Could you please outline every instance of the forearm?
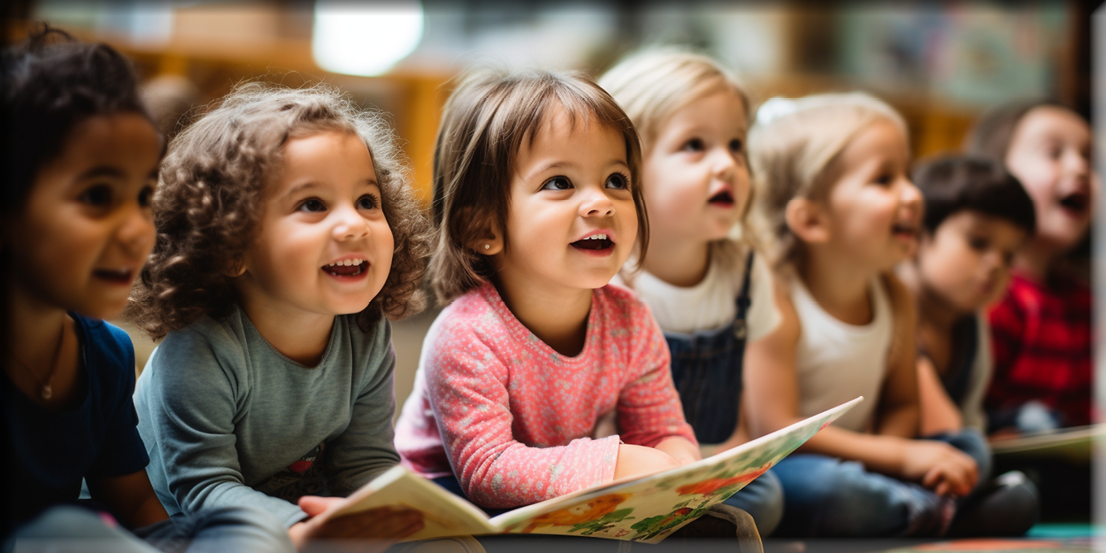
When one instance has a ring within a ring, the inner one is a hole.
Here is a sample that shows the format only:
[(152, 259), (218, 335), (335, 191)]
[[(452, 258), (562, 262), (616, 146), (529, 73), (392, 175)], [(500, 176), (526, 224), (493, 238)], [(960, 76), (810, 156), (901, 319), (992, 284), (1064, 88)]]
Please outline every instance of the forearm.
[(905, 447), (909, 440), (893, 436), (864, 434), (829, 426), (820, 431), (797, 450), (803, 453), (814, 453), (846, 460), (859, 461), (872, 471), (890, 475), (898, 475), (903, 472)]
[(672, 436), (662, 440), (656, 445), (656, 449), (666, 452), (682, 464), (680, 465), (692, 463), (702, 458), (698, 447), (690, 441), (681, 436)]

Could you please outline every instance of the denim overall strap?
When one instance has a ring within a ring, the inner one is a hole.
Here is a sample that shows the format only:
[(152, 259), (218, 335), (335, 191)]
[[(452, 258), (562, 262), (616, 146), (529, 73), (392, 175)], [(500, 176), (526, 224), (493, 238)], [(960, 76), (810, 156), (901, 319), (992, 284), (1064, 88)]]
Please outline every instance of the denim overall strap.
[(749, 252), (742, 287), (736, 302), (736, 315), (733, 321), (718, 328), (690, 333), (664, 332), (670, 350), (673, 381), (681, 399), (686, 420), (693, 428), (699, 441), (705, 444), (721, 443), (730, 437), (736, 428), (740, 394), (742, 389), (742, 365), (747, 333), (746, 316), (751, 301), (749, 296), (753, 253)]

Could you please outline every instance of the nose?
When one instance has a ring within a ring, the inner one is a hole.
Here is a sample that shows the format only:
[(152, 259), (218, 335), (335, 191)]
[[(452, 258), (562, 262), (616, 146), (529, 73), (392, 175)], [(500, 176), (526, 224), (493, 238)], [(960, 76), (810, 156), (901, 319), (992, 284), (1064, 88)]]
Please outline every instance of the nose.
[(606, 217), (613, 216), (615, 212), (615, 205), (602, 187), (586, 187), (581, 190), (584, 197), (580, 205), (580, 214), (584, 217)]
[(715, 177), (726, 182), (732, 183), (737, 169), (738, 160), (736, 159), (735, 154), (725, 147), (716, 147), (712, 162), (712, 171)]
[(368, 235), (369, 231), (369, 225), (365, 219), (352, 204), (343, 206), (336, 207), (332, 215), (335, 219), (335, 223), (333, 227), (333, 238), (340, 241), (362, 238)]
[(156, 231), (153, 221), (153, 216), (150, 210), (136, 204), (126, 209), (117, 232), (117, 237), (126, 254), (133, 257), (145, 257), (151, 252), (156, 238)]
[(1064, 163), (1069, 171), (1079, 176), (1084, 176), (1089, 175), (1091, 162), (1083, 153), (1069, 148), (1064, 158)]
[(903, 180), (904, 185), (901, 190), (901, 201), (905, 206), (921, 211), (923, 204), (923, 200), (921, 192), (913, 182), (908, 179)]

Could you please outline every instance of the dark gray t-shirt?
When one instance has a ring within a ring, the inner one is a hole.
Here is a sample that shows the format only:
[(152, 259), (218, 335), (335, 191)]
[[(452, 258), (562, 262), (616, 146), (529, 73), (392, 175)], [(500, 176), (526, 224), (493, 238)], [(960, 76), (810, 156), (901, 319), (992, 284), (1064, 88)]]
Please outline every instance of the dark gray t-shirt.
[(323, 358), (316, 367), (306, 367), (282, 355), (265, 340), (239, 307), (219, 322), (206, 317), (181, 330), (169, 334), (155, 350), (137, 384), (134, 399), (139, 419), (139, 429), (151, 460), (147, 470), (155, 491), (170, 515), (212, 507), (250, 505), (266, 509), (289, 526), (307, 517), (295, 503), (301, 495), (345, 496), (400, 461), (393, 445), (392, 417), (395, 410), (393, 380), (395, 359), (389, 323), (383, 319), (367, 333), (360, 330), (352, 316), (337, 316)]

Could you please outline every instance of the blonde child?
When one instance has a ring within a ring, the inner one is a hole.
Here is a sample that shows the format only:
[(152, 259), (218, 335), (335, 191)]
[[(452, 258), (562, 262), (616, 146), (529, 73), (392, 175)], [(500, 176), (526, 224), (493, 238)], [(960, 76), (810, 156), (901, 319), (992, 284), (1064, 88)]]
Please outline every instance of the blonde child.
[[(190, 551), (291, 549), (291, 545), (265, 513), (239, 509), (214, 509), (171, 521), (158, 499), (144, 470), (149, 461), (139, 433), (131, 396), (134, 388), (134, 351), (127, 333), (101, 319), (118, 317), (126, 304), (130, 287), (155, 243), (152, 203), (164, 143), (138, 97), (135, 72), (126, 58), (107, 45), (79, 43), (62, 31), (44, 26), (35, 28), (24, 43), (4, 49), (2, 56), (5, 172), (2, 237), (4, 313), (2, 379), (5, 465), (2, 549), (151, 552), (155, 546), (181, 551), (191, 539)], [(87, 482), (92, 502), (78, 502), (83, 480)]]
[[(686, 422), (668, 370), (668, 349), (646, 305), (627, 290), (606, 285), (627, 259), (637, 239), (643, 252), (649, 243), (647, 222), (638, 179), (640, 162), (638, 136), (627, 117), (608, 94), (590, 81), (576, 76), (539, 71), (508, 74), (477, 70), (464, 78), (446, 103), (436, 149), (434, 214), (440, 238), (429, 270), (440, 302), (451, 302), (432, 325), (425, 342), (414, 389), (397, 423), (396, 443), (406, 465), (484, 507), (498, 509), (521, 506), (626, 477), (674, 467), (700, 458), (693, 431)], [(623, 434), (599, 439), (588, 438), (601, 415), (616, 410)]]
[(1029, 102), (996, 107), (982, 116), (968, 136), (968, 151), (997, 160), (1022, 182), (1035, 204), (1037, 226), (1036, 231), (1015, 258), (1010, 286), (1004, 298), (989, 312), (994, 350), (994, 376), (985, 401), (991, 432), (1027, 432), (1090, 424), (1095, 419), (1092, 413), (1092, 297), (1089, 282), (1065, 265), (1065, 258), (1088, 234), (1099, 186), (1091, 167), (1092, 136), (1090, 126), (1079, 114), (1061, 105), (1044, 102)]
[(914, 252), (922, 222), (921, 196), (907, 175), (909, 155), (905, 122), (897, 112), (872, 96), (857, 93), (771, 100), (762, 107), (750, 137), (757, 214), (770, 257), (781, 276), (775, 289), (782, 320), (776, 332), (748, 346), (746, 357), (747, 410), (752, 434), (762, 435), (831, 406), (861, 395), (867, 399), (775, 467), (784, 491), (786, 510), (777, 533), (806, 536), (917, 536), (945, 534), (957, 509), (953, 496), (967, 496), (979, 478), (978, 462), (966, 452), (986, 450), (977, 434), (954, 434), (941, 440), (918, 439), (917, 375), (915, 371), (913, 298), (889, 270)]
[(240, 86), (215, 108), (174, 138), (162, 168), (160, 188), (156, 197), (158, 241), (128, 312), (159, 343), (138, 382), (135, 398), (142, 433), (152, 460), (147, 470), (159, 497), (172, 514), (221, 505), (255, 505), (278, 517), (297, 546), (318, 538), (367, 538), (381, 545), (417, 531), (423, 525), (416, 511), (378, 509), (321, 523), (312, 517), (400, 461), (392, 445), (394, 354), (388, 320), (419, 310), (417, 283), (425, 269), (427, 226), (408, 190), (406, 174), (390, 131), (379, 115), (361, 110), (329, 86), (289, 89), (253, 83)]
[[(1014, 257), (1035, 229), (1034, 204), (1020, 183), (997, 162), (985, 158), (965, 156), (944, 156), (923, 164), (914, 171), (914, 180), (924, 196), (925, 214), (919, 247), (912, 261), (899, 266), (898, 273), (915, 296), (918, 309), (917, 358), (921, 434), (926, 436), (964, 431), (982, 434), (987, 430), (982, 400), (991, 376), (990, 332), (984, 309), (1004, 295)], [(989, 484), (995, 490), (979, 495), (979, 500), (989, 502), (985, 509), (993, 515), (991, 527), (981, 527), (985, 521), (977, 521), (974, 532), (990, 534), (1022, 534), (1036, 521), (1037, 495), (1035, 486), (1021, 472), (1010, 471)], [(980, 457), (980, 474), (987, 474), (991, 455)]]
[[(650, 217), (651, 237), (648, 255), (632, 260), (615, 281), (632, 288), (649, 306), (665, 336), (672, 357), (671, 370), (688, 422), (692, 425), (704, 456), (713, 454), (748, 441), (747, 429), (740, 417), (744, 345), (772, 333), (780, 319), (773, 301), (771, 272), (763, 260), (756, 261), (753, 248), (743, 227), (751, 193), (747, 154), (747, 126), (751, 114), (749, 98), (733, 74), (706, 56), (674, 50), (651, 50), (631, 56), (608, 71), (598, 81), (626, 111), (641, 136), (643, 147), (641, 186)], [(769, 470), (727, 501), (752, 515), (762, 536), (770, 535), (783, 513), (783, 495), (775, 474)]]

